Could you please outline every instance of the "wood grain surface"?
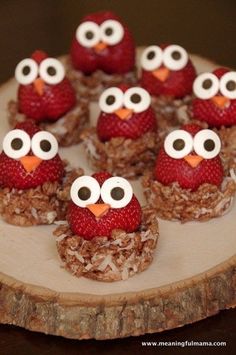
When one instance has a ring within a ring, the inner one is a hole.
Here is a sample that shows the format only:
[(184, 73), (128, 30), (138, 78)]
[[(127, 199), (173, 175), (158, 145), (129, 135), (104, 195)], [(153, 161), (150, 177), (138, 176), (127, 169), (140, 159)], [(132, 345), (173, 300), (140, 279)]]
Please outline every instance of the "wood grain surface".
[[(118, 2), (114, 0), (86, 1), (68, 1), (60, 0), (56, 2), (52, 0), (39, 1), (21, 0), (14, 0), (10, 1), (2, 1), (0, 5), (0, 12), (1, 16), (0, 27), (1, 63), (0, 80), (5, 80), (11, 76), (18, 61), (34, 50), (36, 46), (48, 50), (52, 55), (67, 52), (72, 33), (82, 15), (92, 11), (110, 8), (120, 14), (129, 24), (134, 33), (138, 44), (150, 44), (156, 42), (173, 42), (182, 44), (189, 50), (213, 58), (218, 62), (233, 67), (236, 61), (236, 44), (234, 36), (236, 30), (235, 13), (236, 4), (232, 1), (224, 2), (220, 0), (199, 2), (194, 0), (169, 1), (163, 2), (152, 0), (141, 2), (134, 0), (127, 2)], [(19, 328), (8, 326), (0, 326), (0, 340), (1, 354), (55, 354), (102, 353), (106, 354), (111, 352), (118, 354), (135, 352), (142, 353), (157, 353), (157, 349), (142, 349), (139, 340), (183, 340), (187, 339), (204, 340), (228, 340), (227, 349), (210, 349), (189, 348), (181, 349), (182, 353), (235, 354), (235, 323), (236, 309), (222, 312), (218, 315), (192, 325), (159, 334), (147, 335), (137, 338), (128, 338), (120, 340), (104, 341), (97, 342), (92, 340), (79, 342), (30, 332)], [(169, 354), (180, 354), (180, 348), (169, 348), (160, 351)], [(135, 7), (135, 11), (131, 10)]]
[[(25, 228), (18, 228), (0, 221), (0, 280), (1, 284), (0, 301), (0, 322), (18, 325), (27, 329), (78, 339), (109, 339), (162, 331), (185, 325), (213, 315), (219, 311), (236, 305), (236, 281), (235, 277), (236, 259), (235, 253), (236, 245), (235, 235), (236, 221), (233, 217), (236, 210), (236, 204), (232, 204), (232, 210), (224, 216), (204, 223), (189, 223), (183, 224), (160, 220), (160, 239), (153, 263), (147, 270), (125, 281), (110, 283), (100, 283), (87, 279), (74, 277), (61, 267), (52, 233), (55, 226), (44, 226)], [(81, 145), (60, 149), (60, 154), (74, 165), (82, 167), (87, 173), (91, 172)], [(6, 106), (9, 99), (14, 98), (16, 91), (16, 82), (11, 80), (0, 88), (0, 107)], [(198, 71), (208, 70), (215, 65), (199, 56), (192, 56)], [(137, 180), (134, 184), (134, 190), (141, 203), (146, 204), (140, 184)], [(6, 114), (2, 109), (2, 116), (0, 138), (8, 128)], [(95, 125), (98, 114), (97, 107), (93, 105), (91, 121)]]

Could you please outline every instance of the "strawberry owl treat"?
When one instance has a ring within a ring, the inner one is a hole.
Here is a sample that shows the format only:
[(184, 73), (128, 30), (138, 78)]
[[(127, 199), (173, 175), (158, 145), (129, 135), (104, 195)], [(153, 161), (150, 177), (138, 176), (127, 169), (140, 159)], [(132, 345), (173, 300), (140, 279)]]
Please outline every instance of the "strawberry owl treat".
[(206, 220), (224, 214), (231, 204), (236, 189), (236, 185), (234, 179), (230, 177), (224, 177), (224, 172), (220, 157), (221, 143), (219, 136), (213, 131), (208, 129), (203, 129), (199, 126), (195, 124), (187, 124), (180, 129), (172, 131), (165, 139), (164, 144), (157, 157), (155, 168), (153, 173), (144, 178), (144, 184), (146, 196), (150, 205), (156, 209), (158, 215), (165, 219), (178, 219), (183, 222), (194, 219), (199, 220)]
[(49, 57), (45, 52), (37, 50), (32, 54), (30, 58), (23, 59), (17, 66), (15, 70), (15, 77), (19, 85), (18, 90), (18, 97), (17, 102), (10, 101), (9, 106), (9, 121), (13, 126), (18, 122), (24, 121), (29, 118), (35, 121), (41, 128), (51, 132), (56, 136), (61, 145), (70, 145), (79, 141), (79, 135), (81, 128), (85, 125), (87, 117), (87, 104), (82, 101), (78, 101), (76, 97), (75, 91), (65, 74), (65, 70), (63, 65), (59, 60)]
[(211, 73), (201, 73), (195, 80), (193, 86), (193, 90), (196, 97), (192, 102), (191, 109), (191, 114), (193, 118), (196, 118), (201, 121), (207, 122), (210, 127), (215, 127), (219, 128), (222, 126), (231, 126), (236, 125), (236, 73), (225, 68), (219, 68)]
[(65, 211), (65, 203), (68, 198), (68, 186), (73, 179), (82, 173), (82, 171), (70, 171), (66, 165), (61, 159), (58, 154), (58, 144), (56, 138), (50, 133), (46, 131), (41, 131), (32, 121), (28, 120), (18, 124), (15, 129), (8, 132), (3, 139), (3, 150), (0, 156), (0, 212), (3, 217), (8, 223), (24, 226), (40, 224), (49, 224), (64, 217)]
[(144, 170), (151, 166), (154, 162), (159, 138), (157, 134), (157, 126), (155, 114), (150, 105), (151, 101), (150, 95), (145, 89), (138, 87), (129, 87), (125, 85), (121, 85), (118, 87), (112, 87), (104, 91), (100, 97), (99, 102), (100, 114), (98, 118), (97, 127), (89, 129), (83, 136), (85, 149), (92, 164), (97, 170), (105, 170), (112, 173), (128, 177), (134, 177), (142, 174)]
[(222, 140), (222, 157), (226, 168), (236, 167), (236, 72), (230, 70), (225, 68), (219, 68), (210, 73), (202, 73), (194, 80), (193, 90), (196, 98), (193, 100), (189, 110), (191, 118), (195, 119), (204, 123), (211, 127), (215, 127)]
[(83, 276), (94, 279), (104, 281), (114, 281), (128, 278), (138, 272), (142, 271), (148, 267), (152, 260), (158, 237), (158, 224), (155, 217), (146, 209), (142, 209), (137, 199), (133, 193), (132, 187), (128, 181), (121, 177), (114, 177), (108, 173), (104, 172), (100, 172), (90, 176), (81, 176), (74, 181), (71, 187), (71, 202), (68, 208), (67, 218), (68, 224), (59, 226), (54, 233), (57, 237), (57, 246), (60, 256), (64, 263), (65, 268), (77, 276)]
[(192, 62), (188, 54), (184, 48), (178, 45), (169, 45), (161, 46), (153, 45), (146, 48), (143, 52), (141, 58), (141, 67), (142, 71), (141, 76), (141, 84), (152, 96), (155, 109), (159, 115), (172, 120), (172, 126), (176, 120), (176, 110), (181, 106), (187, 103), (191, 100), (193, 82), (196, 76), (196, 72)]
[(134, 83), (135, 77), (134, 73), (135, 59), (135, 47), (133, 38), (127, 26), (113, 13), (109, 11), (104, 11), (87, 15), (81, 22), (76, 30), (72, 43), (70, 52), (70, 56), (72, 67), (68, 67), (68, 74), (75, 85), (77, 91), (82, 95), (87, 95), (96, 99), (103, 89), (109, 86), (113, 86), (125, 81), (130, 84)]

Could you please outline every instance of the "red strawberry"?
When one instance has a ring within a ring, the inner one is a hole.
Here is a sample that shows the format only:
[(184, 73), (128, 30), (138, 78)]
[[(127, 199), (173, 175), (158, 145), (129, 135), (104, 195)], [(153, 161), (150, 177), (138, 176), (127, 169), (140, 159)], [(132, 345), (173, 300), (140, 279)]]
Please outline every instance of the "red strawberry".
[(31, 138), (32, 138), (34, 134), (42, 130), (40, 130), (40, 129), (35, 123), (32, 119), (28, 119), (28, 120), (21, 122), (17, 123), (15, 127), (15, 129), (19, 129), (24, 131), (28, 133)]
[(92, 178), (93, 176), (98, 182), (101, 187), (102, 185), (105, 181), (111, 177), (112, 177), (112, 174), (109, 173), (105, 171), (101, 171), (103, 172), (99, 172), (92, 174)]
[[(189, 59), (186, 65), (182, 69), (178, 70), (172, 70), (168, 68), (163, 64), (159, 67), (152, 71), (142, 70), (141, 84), (151, 95), (156, 96), (164, 95), (165, 96), (170, 96), (176, 98), (182, 98), (192, 93), (192, 88), (193, 82), (196, 76), (196, 72), (191, 60)], [(157, 74), (157, 69), (161, 72), (165, 74), (160, 81), (159, 74)], [(162, 45), (161, 48), (164, 49), (168, 47), (168, 45)]]
[[(110, 207), (107, 212), (100, 217), (96, 217), (89, 208), (85, 207), (83, 208), (76, 205), (72, 202), (70, 203), (68, 211), (67, 219), (73, 233), (84, 238), (85, 239), (89, 240), (97, 236), (111, 236), (112, 231), (116, 229), (120, 229), (125, 231), (129, 233), (136, 231), (139, 227), (141, 222), (141, 217), (142, 213), (140, 204), (134, 195), (133, 195), (132, 199), (125, 207), (121, 208), (114, 208)], [(102, 185), (104, 181), (108, 179), (112, 175), (105, 173), (97, 173), (92, 176)], [(96, 205), (100, 205), (104, 204), (103, 200), (100, 198)]]
[[(76, 102), (76, 97), (75, 92), (69, 80), (65, 77), (59, 82), (56, 84), (47, 83), (47, 80), (38, 75), (37, 79), (26, 85), (19, 85), (18, 94), (18, 99), (19, 111), (28, 117), (34, 119), (35, 121), (50, 120), (55, 121), (61, 117), (71, 109), (72, 109)], [(47, 58), (47, 54), (41, 51), (35, 51), (30, 58), (34, 59), (39, 66)], [(59, 70), (51, 65), (51, 69)]]
[[(230, 99), (221, 94), (220, 90), (216, 95), (209, 99), (205, 100), (197, 97), (193, 100), (190, 112), (192, 117), (198, 119), (198, 120), (207, 122), (211, 127), (231, 126), (236, 124), (236, 99)], [(226, 73), (231, 71), (225, 68), (219, 68), (212, 72), (217, 76), (219, 80)]]
[[(123, 104), (122, 108), (111, 113), (103, 112), (103, 107), (101, 107), (101, 112), (98, 119), (97, 128), (97, 132), (98, 136), (101, 141), (108, 141), (112, 138), (119, 137), (123, 137), (129, 139), (136, 139), (142, 136), (146, 133), (157, 129), (157, 122), (155, 114), (152, 108), (149, 103), (144, 106), (144, 110), (140, 112), (136, 112)], [(132, 88), (127, 85), (122, 84), (118, 86), (123, 92), (125, 94), (129, 88), (136, 90), (133, 95), (139, 96), (140, 101), (137, 105), (141, 103), (145, 103), (145, 100), (150, 100), (149, 94), (142, 91), (146, 91), (142, 89), (140, 93), (139, 89), (141, 88), (136, 87)], [(104, 91), (103, 95), (108, 98), (112, 96), (110, 92), (111, 87), (110, 89)], [(118, 100), (115, 94), (114, 97), (113, 95), (114, 101)]]
[[(64, 174), (64, 169), (62, 161), (57, 153), (52, 159), (48, 160), (42, 160), (37, 157), (33, 155), (31, 149), (27, 156), (28, 157), (33, 157), (35, 162), (38, 158), (37, 167), (31, 171), (27, 171), (25, 167), (22, 159), (15, 159), (11, 158), (3, 151), (0, 155), (0, 186), (5, 187), (14, 188), (22, 190), (26, 189), (33, 188), (40, 186), (46, 182), (52, 182), (61, 180)], [(23, 123), (18, 124), (16, 127), (17, 129), (21, 129), (29, 134), (31, 138), (40, 130), (31, 120), (28, 120)]]
[[(128, 72), (134, 68), (135, 60), (135, 47), (133, 38), (129, 30), (115, 14), (109, 11), (102, 11), (85, 16), (81, 23), (88, 21), (94, 22), (99, 26), (107, 20), (116, 20), (121, 24), (124, 30), (124, 34), (119, 43), (112, 45), (108, 45), (101, 41), (92, 47), (90, 48), (84, 46), (78, 41), (76, 37), (73, 38), (71, 49), (71, 60), (75, 69), (80, 70), (88, 75), (98, 69), (102, 70), (108, 74), (112, 74), (116, 73), (120, 74)], [(97, 44), (102, 44), (103, 49), (98, 51), (97, 48)], [(89, 31), (93, 33), (93, 30)]]
[(131, 118), (127, 120), (121, 120), (115, 113), (111, 114), (107, 114), (102, 112), (99, 117), (97, 127), (97, 132), (98, 136), (101, 141), (107, 141), (111, 139), (111, 138), (120, 137), (128, 138), (132, 139), (136, 139), (140, 137), (146, 133), (150, 131), (154, 131), (156, 128), (156, 120), (155, 113), (151, 107), (146, 110), (140, 113), (133, 113)]
[(34, 121), (41, 121), (49, 119), (54, 121), (58, 119), (70, 110), (75, 104), (76, 100), (74, 90), (66, 77), (60, 84), (56, 85), (50, 85), (46, 84), (44, 94), (40, 97), (34, 90), (33, 84), (25, 86), (20, 85), (18, 93), (19, 107), (19, 112), (24, 113), (28, 117), (36, 120)]
[[(201, 157), (197, 166), (193, 167), (188, 163), (186, 157), (179, 159), (175, 159), (168, 155), (163, 147), (159, 153), (157, 159), (154, 174), (155, 172), (155, 178), (164, 185), (170, 185), (171, 183), (178, 182), (180, 186), (185, 189), (197, 190), (200, 185), (207, 183), (218, 186), (222, 183), (223, 177), (223, 169), (219, 155), (211, 159), (204, 159)], [(193, 125), (185, 125), (181, 128), (187, 131), (194, 137), (196, 133), (202, 129), (199, 126), (191, 124)], [(198, 156), (193, 150), (189, 155), (193, 156), (198, 157)]]
[(48, 56), (44, 51), (40, 50), (36, 50), (32, 53), (31, 58), (37, 62), (37, 64), (40, 64), (44, 59), (48, 58)]

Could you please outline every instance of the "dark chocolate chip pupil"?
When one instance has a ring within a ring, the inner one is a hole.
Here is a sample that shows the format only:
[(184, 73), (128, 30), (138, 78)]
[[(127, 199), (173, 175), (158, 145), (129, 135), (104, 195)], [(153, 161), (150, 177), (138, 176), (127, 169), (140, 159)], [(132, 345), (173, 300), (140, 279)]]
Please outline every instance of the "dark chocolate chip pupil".
[(20, 150), (21, 149), (23, 145), (23, 141), (19, 138), (14, 138), (11, 143), (11, 145), (12, 149), (16, 150)]
[(57, 75), (56, 74), (56, 69), (54, 67), (50, 66), (47, 68), (47, 71), (48, 75), (53, 76)]
[(212, 84), (212, 80), (210, 79), (205, 79), (202, 84), (202, 86), (204, 89), (208, 89), (211, 88)]
[(176, 139), (173, 143), (173, 148), (177, 151), (182, 151), (180, 150), (184, 149), (185, 145), (185, 143), (183, 139)]
[(179, 60), (181, 57), (181, 53), (177, 51), (174, 51), (174, 53), (173, 51), (171, 55), (174, 60)]
[(92, 31), (88, 31), (85, 33), (85, 37), (89, 40), (91, 40), (94, 36), (93, 32)]
[(24, 66), (22, 70), (23, 75), (25, 75), (25, 76), (29, 74), (30, 72), (30, 67), (28, 66)]
[(229, 91), (233, 91), (236, 90), (236, 82), (232, 80), (231, 80), (227, 82), (226, 87)]
[(123, 198), (125, 194), (124, 189), (120, 187), (116, 187), (112, 189), (111, 192), (111, 196), (113, 199), (118, 201), (123, 199)]
[(89, 199), (91, 195), (91, 190), (87, 187), (83, 186), (85, 187), (81, 187), (78, 191), (78, 196), (81, 200), (85, 201)]
[(42, 151), (47, 152), (49, 152), (51, 149), (51, 143), (47, 140), (42, 140), (40, 143), (40, 147)]
[(115, 97), (113, 95), (109, 95), (106, 99), (107, 106), (108, 105), (110, 105), (114, 104), (115, 100)]
[(111, 36), (113, 33), (113, 29), (109, 27), (107, 29), (106, 27), (105, 33), (107, 36)]
[(155, 52), (154, 51), (150, 51), (149, 53), (148, 51), (147, 58), (148, 60), (152, 60), (155, 56)]
[(139, 103), (141, 100), (141, 96), (138, 94), (132, 94), (130, 99), (131, 101), (131, 102), (135, 103)]
[(215, 142), (211, 139), (207, 139), (204, 143), (204, 146), (205, 150), (210, 152), (214, 150), (215, 146)]

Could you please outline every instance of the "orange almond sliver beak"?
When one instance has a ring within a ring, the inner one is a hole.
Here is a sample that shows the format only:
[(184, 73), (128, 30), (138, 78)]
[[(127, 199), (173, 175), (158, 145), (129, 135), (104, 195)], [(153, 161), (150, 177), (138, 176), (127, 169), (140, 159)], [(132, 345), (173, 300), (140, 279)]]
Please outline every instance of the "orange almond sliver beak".
[(163, 68), (160, 68), (156, 70), (152, 71), (152, 74), (158, 79), (163, 82), (165, 82), (167, 79), (170, 73), (169, 69), (165, 67), (161, 67)]
[(228, 105), (229, 105), (230, 101), (227, 97), (219, 95), (220, 96), (215, 96), (212, 98), (211, 99), (211, 100), (217, 107), (222, 108), (222, 109)]
[(103, 216), (110, 208), (110, 205), (108, 204), (90, 204), (86, 206), (94, 215), (94, 216), (98, 218)]
[(43, 95), (45, 83), (44, 82), (41, 78), (37, 78), (34, 82), (33, 85), (34, 83), (34, 87), (35, 89), (38, 94), (38, 95), (42, 96)]
[(120, 119), (124, 120), (128, 119), (132, 114), (133, 112), (133, 110), (129, 109), (121, 108), (123, 109), (119, 109), (115, 111), (115, 113)]
[(25, 170), (29, 173), (35, 170), (39, 165), (42, 161), (41, 159), (35, 156), (25, 156), (21, 158), (20, 157), (20, 162), (21, 162)]
[(100, 42), (94, 46), (95, 51), (98, 53), (99, 53), (104, 50), (107, 46), (108, 45), (104, 42)]
[(200, 163), (203, 159), (201, 156), (197, 155), (188, 155), (184, 157), (184, 159), (192, 168), (196, 168)]

